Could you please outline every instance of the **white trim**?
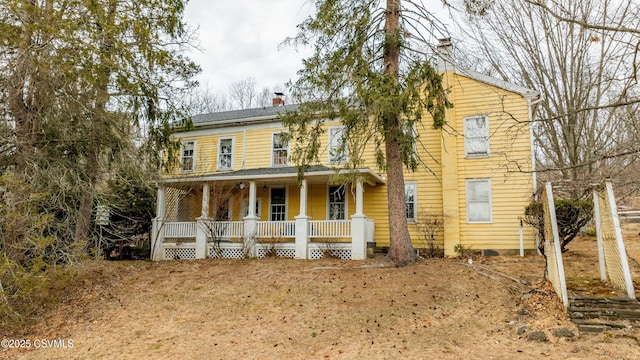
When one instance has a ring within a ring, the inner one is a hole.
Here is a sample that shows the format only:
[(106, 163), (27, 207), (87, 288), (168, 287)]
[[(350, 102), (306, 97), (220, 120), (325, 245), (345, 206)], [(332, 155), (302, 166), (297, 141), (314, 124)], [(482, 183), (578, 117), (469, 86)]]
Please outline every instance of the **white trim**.
[[(268, 174), (246, 175), (233, 176), (213, 175), (199, 176), (181, 177), (162, 179), (158, 182), (164, 184), (189, 182), (198, 181), (221, 181), (254, 180), (279, 179), (296, 179), (298, 175), (297, 173), (290, 173), (288, 174)], [(386, 179), (368, 168), (356, 169), (358, 173), (371, 176), (376, 182), (366, 182), (374, 187), (376, 183), (386, 184)], [(352, 170), (338, 170), (337, 172), (333, 170), (324, 171), (306, 172), (304, 177), (325, 176), (333, 176), (346, 173)]]
[[(327, 129), (327, 140), (328, 138), (327, 147), (327, 158), (328, 164), (333, 165), (338, 165), (347, 163), (349, 160), (349, 154), (348, 141), (344, 146), (344, 152), (338, 156), (334, 153), (332, 157), (332, 150), (337, 150), (342, 146), (341, 141), (345, 139), (343, 137), (345, 126), (341, 125), (336, 126), (329, 126)], [(333, 141), (336, 135), (340, 137), (336, 145)], [(338, 134), (332, 134), (332, 131), (337, 131)], [(342, 158), (341, 160), (337, 160), (334, 158)]]
[[(491, 178), (472, 178), (470, 179), (465, 179), (465, 192), (466, 214), (466, 222), (469, 224), (488, 224), (493, 223), (492, 198), (492, 193)], [(477, 221), (479, 220), (470, 220), (469, 215), (470, 217), (469, 204), (470, 206), (469, 191), (469, 183), (480, 183), (482, 182), (487, 182), (489, 187), (488, 194), (489, 216), (489, 220)]]
[[(241, 205), (240, 210), (240, 220), (244, 219), (244, 217), (248, 216), (248, 205), (250, 200), (248, 198), (244, 198)], [(254, 206), (256, 206), (256, 213), (253, 215), (260, 219), (261, 218), (261, 214), (262, 198), (256, 196), (256, 200)], [(247, 213), (246, 215), (244, 214)]]
[(285, 206), (284, 221), (288, 221), (288, 211), (289, 205), (288, 207), (289, 195), (289, 190), (288, 186), (269, 186), (267, 194), (268, 194), (268, 200), (269, 202), (267, 220), (265, 221), (274, 221), (276, 220), (271, 220), (272, 218), (272, 189), (285, 189)]
[[(217, 171), (222, 171), (233, 170), (235, 158), (234, 154), (236, 150), (235, 147), (235, 136), (227, 136), (218, 138), (218, 141), (216, 157), (216, 167)], [(221, 144), (223, 140), (231, 140), (231, 152), (230, 167), (221, 167), (221, 163), (220, 159), (221, 153)]]
[[(326, 210), (325, 219), (330, 220), (348, 220), (349, 215), (348, 208), (348, 198), (347, 194), (348, 194), (346, 186), (348, 184), (336, 185), (327, 184), (326, 187)], [(331, 219), (330, 216), (330, 188), (332, 187), (342, 187), (342, 188), (344, 192), (344, 219)]]
[(285, 150), (286, 150), (287, 154), (287, 160), (286, 164), (275, 164), (274, 161), (274, 143), (275, 135), (279, 134), (283, 134), (283, 133), (287, 134), (289, 133), (285, 130), (280, 130), (282, 131), (276, 131), (272, 132), (271, 137), (271, 144), (270, 148), (271, 158), (271, 167), (282, 167), (289, 166), (289, 158), (290, 154), (289, 143), (288, 141), (286, 149), (279, 149), (280, 151)]
[[(475, 115), (473, 116), (468, 116), (463, 118), (464, 149), (464, 154), (465, 158), (486, 158), (490, 156), (490, 144), (489, 119), (488, 115)], [(486, 153), (475, 153), (469, 154), (470, 151), (467, 140), (474, 139), (481, 139), (483, 136), (478, 136), (472, 137), (468, 136), (467, 131), (467, 122), (471, 120), (479, 119), (484, 117), (485, 123), (484, 129), (486, 132)]]
[[(193, 139), (194, 140), (187, 140), (181, 141), (180, 154), (180, 171), (178, 171), (182, 174), (187, 173), (191, 173), (195, 172), (196, 166), (196, 160), (197, 140)], [(183, 166), (184, 152), (185, 144), (187, 144), (188, 143), (193, 143), (192, 165), (191, 169), (189, 170), (184, 170)]]
[(407, 217), (407, 222), (413, 224), (417, 222), (417, 209), (418, 209), (417, 205), (418, 201), (417, 190), (417, 182), (415, 181), (405, 181), (404, 183), (405, 199), (405, 208), (406, 206), (406, 189), (407, 185), (412, 185), (413, 187), (414, 194), (413, 195), (413, 218), (411, 218)]

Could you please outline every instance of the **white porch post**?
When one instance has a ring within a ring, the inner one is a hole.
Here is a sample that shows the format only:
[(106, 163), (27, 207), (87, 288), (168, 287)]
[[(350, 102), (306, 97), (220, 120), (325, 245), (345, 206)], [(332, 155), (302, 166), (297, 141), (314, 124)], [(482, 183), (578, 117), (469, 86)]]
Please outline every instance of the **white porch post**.
[(162, 260), (162, 245), (164, 238), (163, 234), (164, 232), (163, 226), (165, 210), (165, 189), (164, 185), (158, 185), (157, 196), (156, 218), (154, 218), (152, 222), (151, 247), (151, 255), (150, 253), (151, 260), (155, 261)]
[(207, 240), (208, 236), (207, 225), (209, 209), (209, 184), (204, 182), (202, 192), (203, 192), (202, 199), (202, 205), (201, 216), (196, 219), (196, 249), (195, 259), (205, 259), (207, 251)]
[(255, 242), (255, 238), (257, 223), (258, 219), (255, 213), (256, 195), (256, 181), (250, 181), (249, 186), (248, 215), (244, 219), (244, 241), (247, 249), (249, 249), (249, 256), (256, 256)]
[(309, 218), (306, 214), (307, 200), (307, 183), (306, 179), (303, 179), (300, 188), (300, 211), (299, 215), (295, 217), (295, 245), (296, 253), (295, 257), (298, 259), (308, 259), (309, 229)]
[(203, 193), (202, 202), (201, 217), (204, 218), (208, 218), (209, 216), (209, 210), (210, 192), (210, 188), (208, 183), (204, 183), (203, 186)]
[(366, 235), (367, 218), (363, 212), (363, 185), (361, 180), (356, 181), (356, 212), (351, 218), (351, 231), (352, 239), (351, 260), (362, 260), (366, 259), (367, 242)]

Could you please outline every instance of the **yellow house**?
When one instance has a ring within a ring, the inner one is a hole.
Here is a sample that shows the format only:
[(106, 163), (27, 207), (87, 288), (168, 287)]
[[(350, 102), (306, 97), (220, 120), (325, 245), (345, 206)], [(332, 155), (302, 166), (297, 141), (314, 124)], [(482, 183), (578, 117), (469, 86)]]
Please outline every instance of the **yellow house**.
[[(333, 170), (349, 153), (338, 153), (341, 128), (339, 122), (326, 122), (326, 138), (323, 142), (324, 159), (322, 164), (311, 166), (299, 181), (296, 166), (289, 161), (289, 143), (280, 135), (287, 130), (280, 121), (279, 114), (297, 109), (297, 105), (286, 105), (280, 97), (274, 99), (272, 107), (203, 114), (193, 117), (193, 130), (175, 132), (174, 137), (182, 143), (177, 169), (163, 177), (159, 185), (157, 215), (153, 225), (152, 259), (264, 256), (272, 254), (307, 259), (330, 255), (348, 259), (365, 259), (368, 247), (384, 247), (389, 245), (389, 235), (385, 174), (376, 170), (373, 162), (366, 159), (357, 183), (343, 184), (334, 183), (337, 173)], [(450, 44), (441, 41), (438, 67), (454, 108), (446, 110), (447, 127), (435, 131), (427, 120), (415, 128), (419, 141), (415, 150), (424, 164), (414, 172), (405, 172), (405, 195), (410, 234), (416, 248), (427, 248), (425, 225), (428, 219), (439, 219), (443, 226), (434, 226), (435, 245), (448, 256), (456, 255), (461, 249), (506, 251), (535, 249), (533, 229), (521, 228), (520, 218), (535, 188), (530, 121), (539, 98), (538, 92), (471, 71), (456, 68), (449, 59)]]

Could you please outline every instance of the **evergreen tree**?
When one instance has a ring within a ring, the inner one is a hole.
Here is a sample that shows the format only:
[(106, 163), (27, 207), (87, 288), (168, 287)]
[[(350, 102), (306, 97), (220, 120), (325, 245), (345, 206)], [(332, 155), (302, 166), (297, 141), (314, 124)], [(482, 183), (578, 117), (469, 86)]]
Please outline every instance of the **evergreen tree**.
[(299, 79), (292, 87), (292, 95), (301, 105), (298, 111), (284, 115), (284, 121), (296, 143), (292, 156), (302, 173), (309, 164), (319, 162), (321, 126), (324, 121), (338, 119), (344, 124), (343, 146), (348, 147), (349, 160), (345, 167), (350, 170), (351, 181), (357, 181), (357, 168), (361, 166), (365, 149), (373, 149), (378, 168), (387, 173), (387, 186), (390, 236), (390, 257), (399, 267), (414, 263), (415, 257), (407, 225), (405, 203), (403, 166), (414, 171), (420, 162), (413, 153), (415, 135), (411, 130), (415, 123), (422, 121), (427, 111), (431, 116), (434, 128), (441, 128), (445, 123), (445, 108), (451, 106), (446, 99), (440, 76), (432, 66), (427, 56), (433, 35), (442, 34), (442, 27), (421, 2), (393, 0), (315, 0), (316, 13), (299, 25), (299, 34), (287, 42), (295, 44), (314, 44), (315, 54), (303, 61), (304, 67), (299, 72)]

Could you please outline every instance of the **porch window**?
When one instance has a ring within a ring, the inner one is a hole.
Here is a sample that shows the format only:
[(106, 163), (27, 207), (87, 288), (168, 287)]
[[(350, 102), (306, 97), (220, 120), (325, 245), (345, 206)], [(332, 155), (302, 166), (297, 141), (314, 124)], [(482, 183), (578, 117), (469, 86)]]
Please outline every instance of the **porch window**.
[(233, 138), (222, 138), (219, 140), (218, 153), (218, 170), (229, 170), (233, 168)]
[[(242, 202), (241, 213), (243, 218), (249, 215), (249, 208), (248, 203), (249, 205), (249, 201), (248, 199), (244, 199), (243, 204)], [(254, 213), (257, 218), (261, 218), (261, 214), (260, 216), (261, 210), (261, 199), (257, 197), (255, 204), (255, 213)]]
[(288, 144), (287, 133), (282, 132), (273, 134), (272, 151), (272, 166), (284, 166), (288, 165)]
[(416, 182), (405, 182), (405, 194), (406, 216), (408, 221), (412, 222), (416, 221)]
[(271, 188), (270, 209), (270, 221), (286, 221), (286, 188)]
[(346, 220), (346, 211), (345, 190), (345, 186), (343, 185), (341, 186), (329, 186), (329, 209), (328, 220)]
[(194, 171), (195, 167), (194, 157), (195, 153), (195, 141), (186, 141), (182, 142), (181, 153), (181, 172), (190, 172)]
[(483, 115), (481, 116), (468, 117), (464, 119), (464, 139), (465, 157), (469, 158), (480, 157), (489, 157), (489, 140), (488, 117)]
[(216, 221), (231, 221), (231, 199), (222, 198), (217, 201), (214, 201), (212, 212), (213, 211), (212, 217)]
[(483, 179), (466, 179), (467, 223), (492, 223), (491, 185), (490, 178), (485, 178)]
[(329, 158), (329, 164), (342, 164), (348, 162), (348, 145), (345, 141), (344, 137), (344, 129), (343, 125), (338, 127), (329, 127), (329, 142), (328, 146)]

